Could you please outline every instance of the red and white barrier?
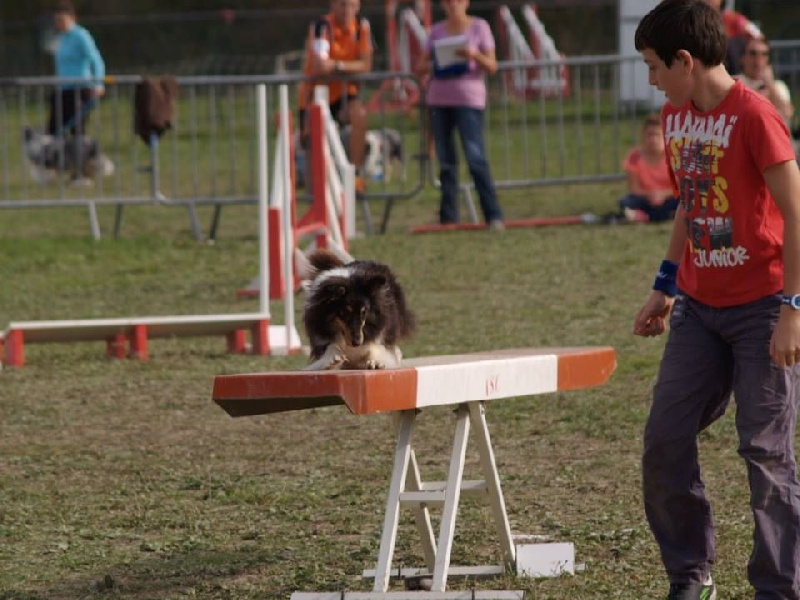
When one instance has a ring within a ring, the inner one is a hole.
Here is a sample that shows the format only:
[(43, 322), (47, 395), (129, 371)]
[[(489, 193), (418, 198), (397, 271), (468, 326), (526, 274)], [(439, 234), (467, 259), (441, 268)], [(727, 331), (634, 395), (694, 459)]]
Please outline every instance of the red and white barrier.
[[(413, 8), (404, 8), (398, 12), (399, 5), (408, 3), (396, 0), (387, 0), (385, 4), (387, 47), (389, 68), (393, 72), (407, 75), (413, 73), (414, 68), (423, 52), (432, 22), (430, 0), (415, 0)], [(407, 77), (384, 80), (367, 102), (367, 111), (374, 113), (383, 113), (395, 111), (407, 112), (419, 103), (421, 92), (417, 82)]]
[[(504, 5), (497, 8), (497, 25), (499, 36), (500, 53), (505, 60), (518, 62), (557, 61), (563, 58), (563, 54), (558, 51), (552, 38), (537, 15), (535, 5), (527, 4), (522, 7), (522, 15), (528, 30), (527, 39), (517, 24), (509, 8)], [(567, 66), (563, 64), (534, 65), (504, 71), (510, 87), (518, 98), (559, 97), (568, 97), (570, 93), (569, 74)]]
[[(228, 351), (239, 353), (250, 352), (261, 355), (297, 353), (302, 350), (302, 344), (295, 326), (293, 293), (284, 293), (282, 297), (286, 311), (283, 326), (271, 325), (269, 301), (270, 230), (268, 226), (268, 187), (267, 110), (266, 87), (260, 84), (257, 88), (257, 101), (259, 186), (259, 257), (262, 286), (259, 311), (255, 313), (234, 314), (154, 316), (94, 319), (11, 322), (0, 336), (4, 365), (21, 367), (25, 364), (25, 346), (34, 343), (59, 343), (86, 341), (106, 341), (106, 356), (113, 358), (135, 358), (143, 360), (149, 358), (148, 341), (156, 338), (223, 335), (226, 339)], [(291, 259), (292, 237), (286, 236), (286, 244), (279, 262), (272, 261), (273, 268), (279, 268), (288, 284), (284, 289), (291, 289), (293, 277)], [(288, 93), (284, 85), (281, 94), (281, 108), (284, 122), (288, 122)], [(284, 226), (288, 228), (289, 214), (287, 210)], [(252, 341), (246, 343), (248, 332)]]
[(306, 213), (301, 216), (297, 216), (296, 199), (293, 171), (294, 137), (288, 114), (280, 120), (273, 171), (277, 174), (273, 181), (269, 206), (268, 226), (270, 245), (268, 273), (261, 273), (237, 293), (237, 297), (256, 297), (262, 294), (261, 282), (267, 276), (270, 283), (267, 289), (274, 299), (285, 297), (288, 290), (296, 290), (297, 277), (290, 278), (288, 268), (294, 274), (297, 270), (286, 257), (294, 257), (304, 243), (311, 239), (310, 247), (329, 248), (347, 260), (352, 259), (348, 252), (348, 240), (356, 235), (355, 210), (355, 168), (348, 160), (336, 123), (331, 115), (327, 98), (327, 86), (317, 86), (314, 102), (308, 109), (309, 127), (309, 152), (311, 163), (311, 185), (312, 201)]

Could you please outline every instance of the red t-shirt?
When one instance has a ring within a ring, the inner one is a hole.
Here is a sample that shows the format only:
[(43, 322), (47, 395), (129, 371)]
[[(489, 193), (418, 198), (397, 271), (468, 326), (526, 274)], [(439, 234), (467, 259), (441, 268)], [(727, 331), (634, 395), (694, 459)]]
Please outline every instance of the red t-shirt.
[(667, 102), (661, 112), (668, 158), (684, 213), (684, 220), (689, 239), (678, 271), (678, 285), (682, 292), (708, 305), (719, 307), (740, 305), (783, 290), (783, 218), (766, 185), (763, 173), (769, 166), (796, 159), (786, 125), (769, 100), (737, 81), (725, 99), (711, 112), (700, 112), (689, 103), (678, 109)]
[(643, 155), (640, 147), (634, 147), (629, 152), (623, 163), (623, 169), (627, 172), (632, 173), (636, 178), (641, 189), (644, 193), (668, 190), (672, 189), (672, 185), (670, 173), (666, 163), (663, 159), (663, 157), (654, 164), (648, 161)]

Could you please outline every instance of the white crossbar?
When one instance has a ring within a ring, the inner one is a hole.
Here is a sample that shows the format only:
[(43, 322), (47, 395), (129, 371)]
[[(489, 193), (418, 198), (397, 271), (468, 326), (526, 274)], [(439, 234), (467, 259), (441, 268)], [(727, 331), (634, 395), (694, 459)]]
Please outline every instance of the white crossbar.
[[(238, 330), (247, 329), (265, 318), (258, 313), (243, 313), (245, 314), (156, 316), (145, 317), (74, 320), (64, 320), (12, 322), (7, 326), (4, 336), (13, 331), (23, 331), (25, 343), (59, 343), (93, 341), (102, 341), (119, 334), (125, 334), (135, 327), (146, 326), (148, 339), (179, 337), (196, 337), (222, 335)], [(292, 328), (290, 334), (290, 344), (287, 344), (286, 326), (270, 325), (269, 332), (272, 345), (279, 351), (301, 348), (302, 342), (296, 329)]]

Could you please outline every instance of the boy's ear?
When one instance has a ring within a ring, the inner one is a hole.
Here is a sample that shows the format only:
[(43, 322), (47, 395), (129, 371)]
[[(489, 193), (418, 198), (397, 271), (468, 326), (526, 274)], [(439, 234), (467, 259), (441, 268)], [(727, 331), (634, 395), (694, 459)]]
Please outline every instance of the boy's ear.
[(690, 52), (684, 49), (679, 49), (676, 54), (675, 60), (680, 62), (684, 67), (685, 71), (691, 69), (694, 64), (695, 59)]

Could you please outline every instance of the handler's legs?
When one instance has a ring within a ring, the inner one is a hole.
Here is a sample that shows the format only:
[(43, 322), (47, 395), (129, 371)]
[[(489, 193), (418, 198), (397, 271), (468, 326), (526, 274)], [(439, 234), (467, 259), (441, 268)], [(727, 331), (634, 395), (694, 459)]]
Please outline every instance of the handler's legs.
[(800, 368), (783, 369), (774, 364), (769, 355), (770, 338), (780, 310), (778, 297), (770, 297), (732, 310), (725, 316), (724, 333), (732, 338), (736, 366), (734, 374), (734, 395), (737, 407), (736, 423), (739, 436), (739, 452), (747, 466), (751, 497), (750, 501), (755, 523), (753, 548), (748, 567), (749, 580), (756, 590), (756, 600), (798, 600), (800, 596), (800, 486), (797, 479), (794, 448)]
[(714, 310), (679, 295), (675, 302), (670, 320), (670, 330), (653, 396), (653, 401), (645, 428), (643, 462), (643, 492), (646, 515), (654, 536), (660, 548), (662, 560), (671, 583), (703, 582), (709, 574), (715, 559), (714, 528), (711, 508), (705, 494), (698, 458), (697, 435), (723, 414), (730, 397), (732, 377), (732, 353), (728, 345), (711, 327)]

